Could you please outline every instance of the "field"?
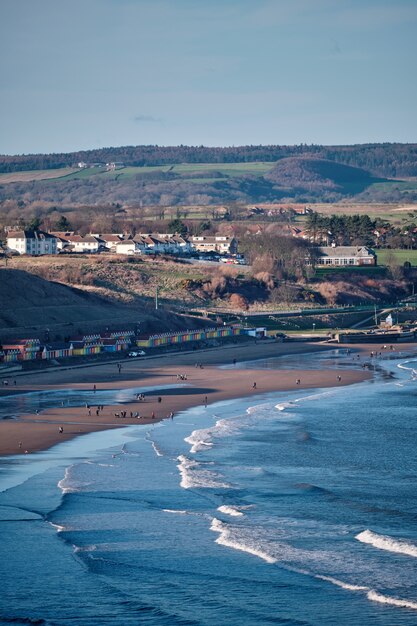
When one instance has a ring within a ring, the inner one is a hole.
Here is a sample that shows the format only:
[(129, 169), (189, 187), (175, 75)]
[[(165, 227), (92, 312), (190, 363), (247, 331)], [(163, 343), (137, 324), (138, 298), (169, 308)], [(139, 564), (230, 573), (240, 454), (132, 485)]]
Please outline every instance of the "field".
[(378, 265), (385, 265), (390, 256), (394, 256), (396, 261), (399, 265), (403, 265), (404, 263), (409, 262), (413, 266), (417, 266), (417, 250), (391, 249), (380, 249), (376, 251), (377, 255)]
[(68, 168), (64, 168), (44, 170), (25, 171), (9, 173), (0, 173), (0, 184), (3, 184), (19, 182), (28, 182), (40, 180), (53, 179), (68, 177), (78, 170), (69, 167)]
[[(221, 163), (217, 164), (209, 163), (168, 165), (158, 166), (124, 167), (114, 170), (108, 170), (103, 167), (90, 167), (82, 169), (72, 167), (43, 170), (35, 170), (0, 174), (0, 184), (46, 180), (56, 181), (67, 180), (82, 180), (99, 175), (109, 180), (124, 180), (139, 176), (146, 176), (157, 173), (172, 173), (185, 178), (188, 182), (201, 183), (209, 181), (224, 181), (231, 177), (240, 177), (245, 175), (262, 176), (273, 167), (274, 163), (253, 162), (255, 163)], [(222, 174), (222, 177), (214, 177), (218, 173)]]
[(136, 167), (130, 166), (108, 171), (104, 168), (93, 167), (80, 170), (73, 172), (69, 179), (83, 179), (91, 176), (100, 175), (106, 178), (121, 180), (131, 178), (135, 176), (146, 176), (150, 174), (161, 173), (171, 173), (191, 179), (194, 182), (204, 182), (212, 179), (214, 173), (221, 173), (225, 178), (215, 180), (223, 180), (229, 177), (237, 177), (247, 175), (261, 176), (268, 172), (273, 166), (273, 163), (254, 162), (255, 163), (207, 163), (154, 166), (146, 166)]

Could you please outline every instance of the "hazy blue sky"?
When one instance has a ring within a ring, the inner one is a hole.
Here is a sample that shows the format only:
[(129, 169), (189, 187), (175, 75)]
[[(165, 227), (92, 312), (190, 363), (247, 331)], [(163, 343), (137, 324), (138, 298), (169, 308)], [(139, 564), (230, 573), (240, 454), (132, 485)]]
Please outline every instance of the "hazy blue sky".
[(0, 153), (55, 152), (106, 146), (146, 144), (173, 145), (213, 145), (321, 143), (331, 144), (392, 141), (417, 142), (417, 0), (0, 0)]

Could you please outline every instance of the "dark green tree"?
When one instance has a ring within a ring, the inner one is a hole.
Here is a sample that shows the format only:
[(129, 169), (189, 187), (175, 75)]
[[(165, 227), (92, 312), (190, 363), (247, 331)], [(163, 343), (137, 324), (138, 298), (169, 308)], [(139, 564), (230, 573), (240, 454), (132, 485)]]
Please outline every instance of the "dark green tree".
[(55, 225), (56, 229), (59, 231), (67, 231), (71, 229), (71, 225), (67, 218), (63, 215), (61, 215), (59, 219), (57, 221)]
[(171, 233), (177, 233), (181, 235), (186, 235), (188, 231), (188, 228), (186, 224), (179, 219), (177, 218), (172, 220), (168, 223), (168, 232)]

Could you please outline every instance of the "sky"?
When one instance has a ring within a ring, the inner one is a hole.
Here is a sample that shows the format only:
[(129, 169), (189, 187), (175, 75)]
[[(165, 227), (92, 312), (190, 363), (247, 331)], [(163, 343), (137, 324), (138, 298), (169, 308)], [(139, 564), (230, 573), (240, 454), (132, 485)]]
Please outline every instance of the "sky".
[(227, 146), (253, 144), (346, 144), (376, 142), (417, 142), (417, 0), (0, 0), (0, 154), (65, 152), (100, 147), (149, 144)]

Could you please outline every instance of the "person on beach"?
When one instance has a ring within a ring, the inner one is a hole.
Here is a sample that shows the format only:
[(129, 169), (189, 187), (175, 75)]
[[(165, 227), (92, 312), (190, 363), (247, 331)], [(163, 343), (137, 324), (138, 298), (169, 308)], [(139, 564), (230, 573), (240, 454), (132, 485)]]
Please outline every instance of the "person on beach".
[(171, 411), (169, 415), (169, 416), (172, 421), (174, 417), (174, 413)]
[(153, 419), (155, 419), (155, 414), (156, 413), (152, 412), (151, 417)]
[(22, 443), (20, 440), (18, 443), (18, 447), (21, 448), (22, 448)]
[(205, 397), (205, 401), (204, 399), (205, 406), (207, 409), (207, 403), (208, 399), (206, 395)]
[(253, 382), (252, 388), (255, 389), (257, 388), (257, 383), (255, 382)]
[(300, 379), (296, 379), (296, 385), (300, 385), (301, 381)]
[(161, 403), (162, 401), (162, 397), (158, 397), (158, 403)]
[(61, 435), (64, 431), (63, 432), (63, 428), (61, 425), (59, 428), (59, 432)]
[(340, 375), (338, 375), (337, 378), (338, 381), (340, 382), (342, 380)]
[(96, 384), (94, 384), (93, 388), (93, 392), (96, 393)]

